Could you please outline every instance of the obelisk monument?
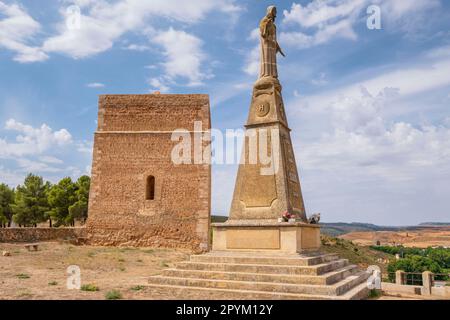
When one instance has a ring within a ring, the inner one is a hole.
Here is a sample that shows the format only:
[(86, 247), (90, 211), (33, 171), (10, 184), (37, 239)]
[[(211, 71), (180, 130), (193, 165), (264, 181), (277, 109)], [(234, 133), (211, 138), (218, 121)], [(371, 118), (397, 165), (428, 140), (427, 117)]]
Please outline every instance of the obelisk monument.
[[(306, 221), (306, 216), (297, 169), (281, 92), (282, 87), (278, 79), (277, 62), (277, 53), (284, 55), (277, 41), (275, 24), (276, 10), (275, 6), (270, 6), (265, 17), (260, 21), (260, 76), (254, 85), (251, 105), (246, 126), (246, 137), (241, 162), (238, 172), (230, 214), (230, 220), (241, 219), (257, 220), (259, 219), (276, 221), (287, 213), (302, 221)], [(263, 172), (263, 168), (269, 165), (262, 163), (261, 154), (270, 156), (271, 161), (270, 165), (274, 167), (273, 174)], [(256, 148), (252, 148), (251, 137), (259, 140)], [(256, 163), (251, 163), (253, 159), (257, 159)], [(269, 142), (264, 144), (263, 138)]]
[(295, 158), (281, 92), (282, 87), (278, 79), (277, 60), (277, 53), (284, 55), (278, 43), (275, 22), (277, 10), (275, 6), (269, 6), (265, 17), (260, 21), (260, 75), (254, 86), (248, 119), (245, 128), (245, 137), (228, 222), (213, 224), (213, 250), (273, 250), (292, 253), (320, 249), (320, 227), (316, 224), (308, 224), (301, 189)]

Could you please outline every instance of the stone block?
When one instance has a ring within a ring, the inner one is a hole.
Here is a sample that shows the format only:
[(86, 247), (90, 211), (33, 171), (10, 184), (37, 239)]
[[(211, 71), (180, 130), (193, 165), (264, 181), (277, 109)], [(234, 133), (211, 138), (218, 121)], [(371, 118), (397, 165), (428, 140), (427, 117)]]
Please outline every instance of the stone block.
[(262, 222), (257, 223), (253, 222), (244, 222), (240, 221), (235, 223), (231, 222), (213, 224), (213, 250), (264, 250), (273, 252), (296, 253), (311, 251), (318, 251), (320, 248), (320, 226), (302, 223), (294, 223)]

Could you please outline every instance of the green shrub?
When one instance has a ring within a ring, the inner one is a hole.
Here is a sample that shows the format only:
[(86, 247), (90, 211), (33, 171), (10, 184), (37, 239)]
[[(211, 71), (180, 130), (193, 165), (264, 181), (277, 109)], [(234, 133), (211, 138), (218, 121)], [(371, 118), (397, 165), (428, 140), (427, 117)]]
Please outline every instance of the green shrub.
[(145, 287), (141, 285), (136, 285), (138, 286), (135, 286), (129, 289), (133, 290), (131, 291), (139, 291), (144, 289)]
[(99, 291), (99, 287), (93, 284), (84, 284), (86, 285), (82, 285), (81, 288), (82, 291), (87, 291), (92, 292)]
[(381, 296), (381, 291), (376, 289), (372, 289), (371, 291), (370, 289), (369, 295), (369, 299), (373, 299), (377, 298)]
[(59, 283), (56, 281), (52, 281), (47, 284), (50, 286), (55, 286)]
[(15, 276), (19, 279), (28, 279), (31, 277), (27, 274), (21, 273), (19, 274), (18, 274)]
[(117, 290), (110, 290), (112, 291), (108, 291), (105, 295), (105, 298), (108, 300), (116, 300), (121, 299), (123, 298), (121, 293)]

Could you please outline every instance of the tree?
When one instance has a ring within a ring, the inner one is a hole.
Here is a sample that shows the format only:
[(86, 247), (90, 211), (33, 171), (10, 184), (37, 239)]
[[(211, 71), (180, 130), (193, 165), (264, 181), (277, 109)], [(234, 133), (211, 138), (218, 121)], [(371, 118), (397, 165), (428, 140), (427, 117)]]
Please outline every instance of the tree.
[(74, 225), (74, 221), (73, 217), (69, 214), (69, 209), (77, 200), (76, 195), (77, 187), (75, 183), (73, 183), (70, 177), (66, 177), (61, 180), (56, 184), (51, 187), (48, 193), (48, 202), (51, 209), (47, 213), (54, 222), (56, 227), (63, 225), (65, 226), (70, 225)]
[(10, 227), (11, 225), (13, 214), (12, 206), (14, 203), (14, 199), (15, 195), (14, 190), (10, 188), (5, 184), (0, 184), (0, 226), (5, 226)]
[(71, 219), (85, 222), (87, 218), (88, 214), (89, 193), (90, 187), (90, 176), (82, 176), (77, 180), (76, 185), (77, 189), (75, 193), (76, 201), (73, 205), (69, 207), (69, 214)]
[(412, 273), (411, 278), (407, 279), (407, 284), (414, 284), (419, 281), (421, 281), (421, 273), (425, 271), (430, 271), (434, 273), (442, 273), (443, 269), (437, 262), (428, 257), (416, 255), (410, 255), (405, 258), (390, 263), (387, 269), (389, 274), (389, 278), (392, 280), (395, 278), (394, 273), (398, 270), (402, 270), (408, 273)]
[(46, 213), (48, 210), (47, 192), (50, 185), (48, 182), (44, 184), (43, 178), (39, 176), (30, 173), (25, 179), (23, 186), (18, 186), (15, 195), (15, 204), (12, 205), (13, 213), (13, 221), (22, 226), (32, 226), (36, 227), (38, 223), (46, 221), (47, 219)]

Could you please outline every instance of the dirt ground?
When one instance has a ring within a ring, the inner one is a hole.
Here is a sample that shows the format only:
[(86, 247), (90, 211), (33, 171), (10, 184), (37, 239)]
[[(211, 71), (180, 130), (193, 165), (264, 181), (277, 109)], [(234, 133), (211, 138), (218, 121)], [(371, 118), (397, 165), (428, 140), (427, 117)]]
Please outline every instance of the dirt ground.
[[(172, 267), (178, 262), (188, 260), (190, 253), (184, 250), (166, 249), (77, 246), (65, 243), (51, 242), (39, 243), (39, 251), (27, 251), (23, 244), (10, 244), (0, 243), (0, 254), (4, 251), (8, 251), (12, 256), (0, 256), (0, 300), (16, 299), (21, 300), (40, 299), (51, 300), (71, 300), (76, 299), (91, 300), (105, 300), (107, 293), (113, 290), (119, 291), (123, 299), (137, 299), (156, 300), (177, 299), (181, 300), (194, 299), (198, 300), (213, 299), (228, 299), (219, 295), (214, 297), (199, 293), (193, 293), (188, 296), (182, 296), (170, 291), (146, 287), (149, 276), (161, 273), (162, 268)], [(94, 285), (98, 287), (98, 291), (69, 290), (66, 285), (68, 277), (67, 268), (71, 265), (78, 265), (81, 270), (81, 285)], [(377, 299), (402, 299), (394, 297), (380, 297)]]
[(415, 230), (402, 231), (398, 232), (390, 231), (368, 232), (352, 232), (339, 237), (363, 246), (374, 245), (378, 240), (383, 245), (403, 245), (406, 247), (411, 247), (426, 248), (432, 246), (445, 246), (450, 247), (450, 227), (444, 227), (440, 228), (426, 228)]
[[(156, 292), (144, 287), (149, 276), (157, 274), (163, 269), (174, 265), (174, 263), (188, 259), (189, 253), (183, 250), (136, 248), (124, 248), (81, 246), (52, 242), (40, 243), (39, 251), (30, 252), (25, 249), (23, 244), (8, 244), (0, 243), (0, 299), (105, 299), (105, 295), (112, 290), (118, 290), (122, 295), (124, 299), (162, 299), (175, 298), (163, 293)], [(92, 284), (97, 286), (100, 290), (92, 292), (77, 290), (68, 290), (66, 284), (68, 276), (66, 270), (69, 265), (78, 265), (81, 270), (81, 285)], [(1, 256), (2, 251), (9, 251), (12, 256)]]

